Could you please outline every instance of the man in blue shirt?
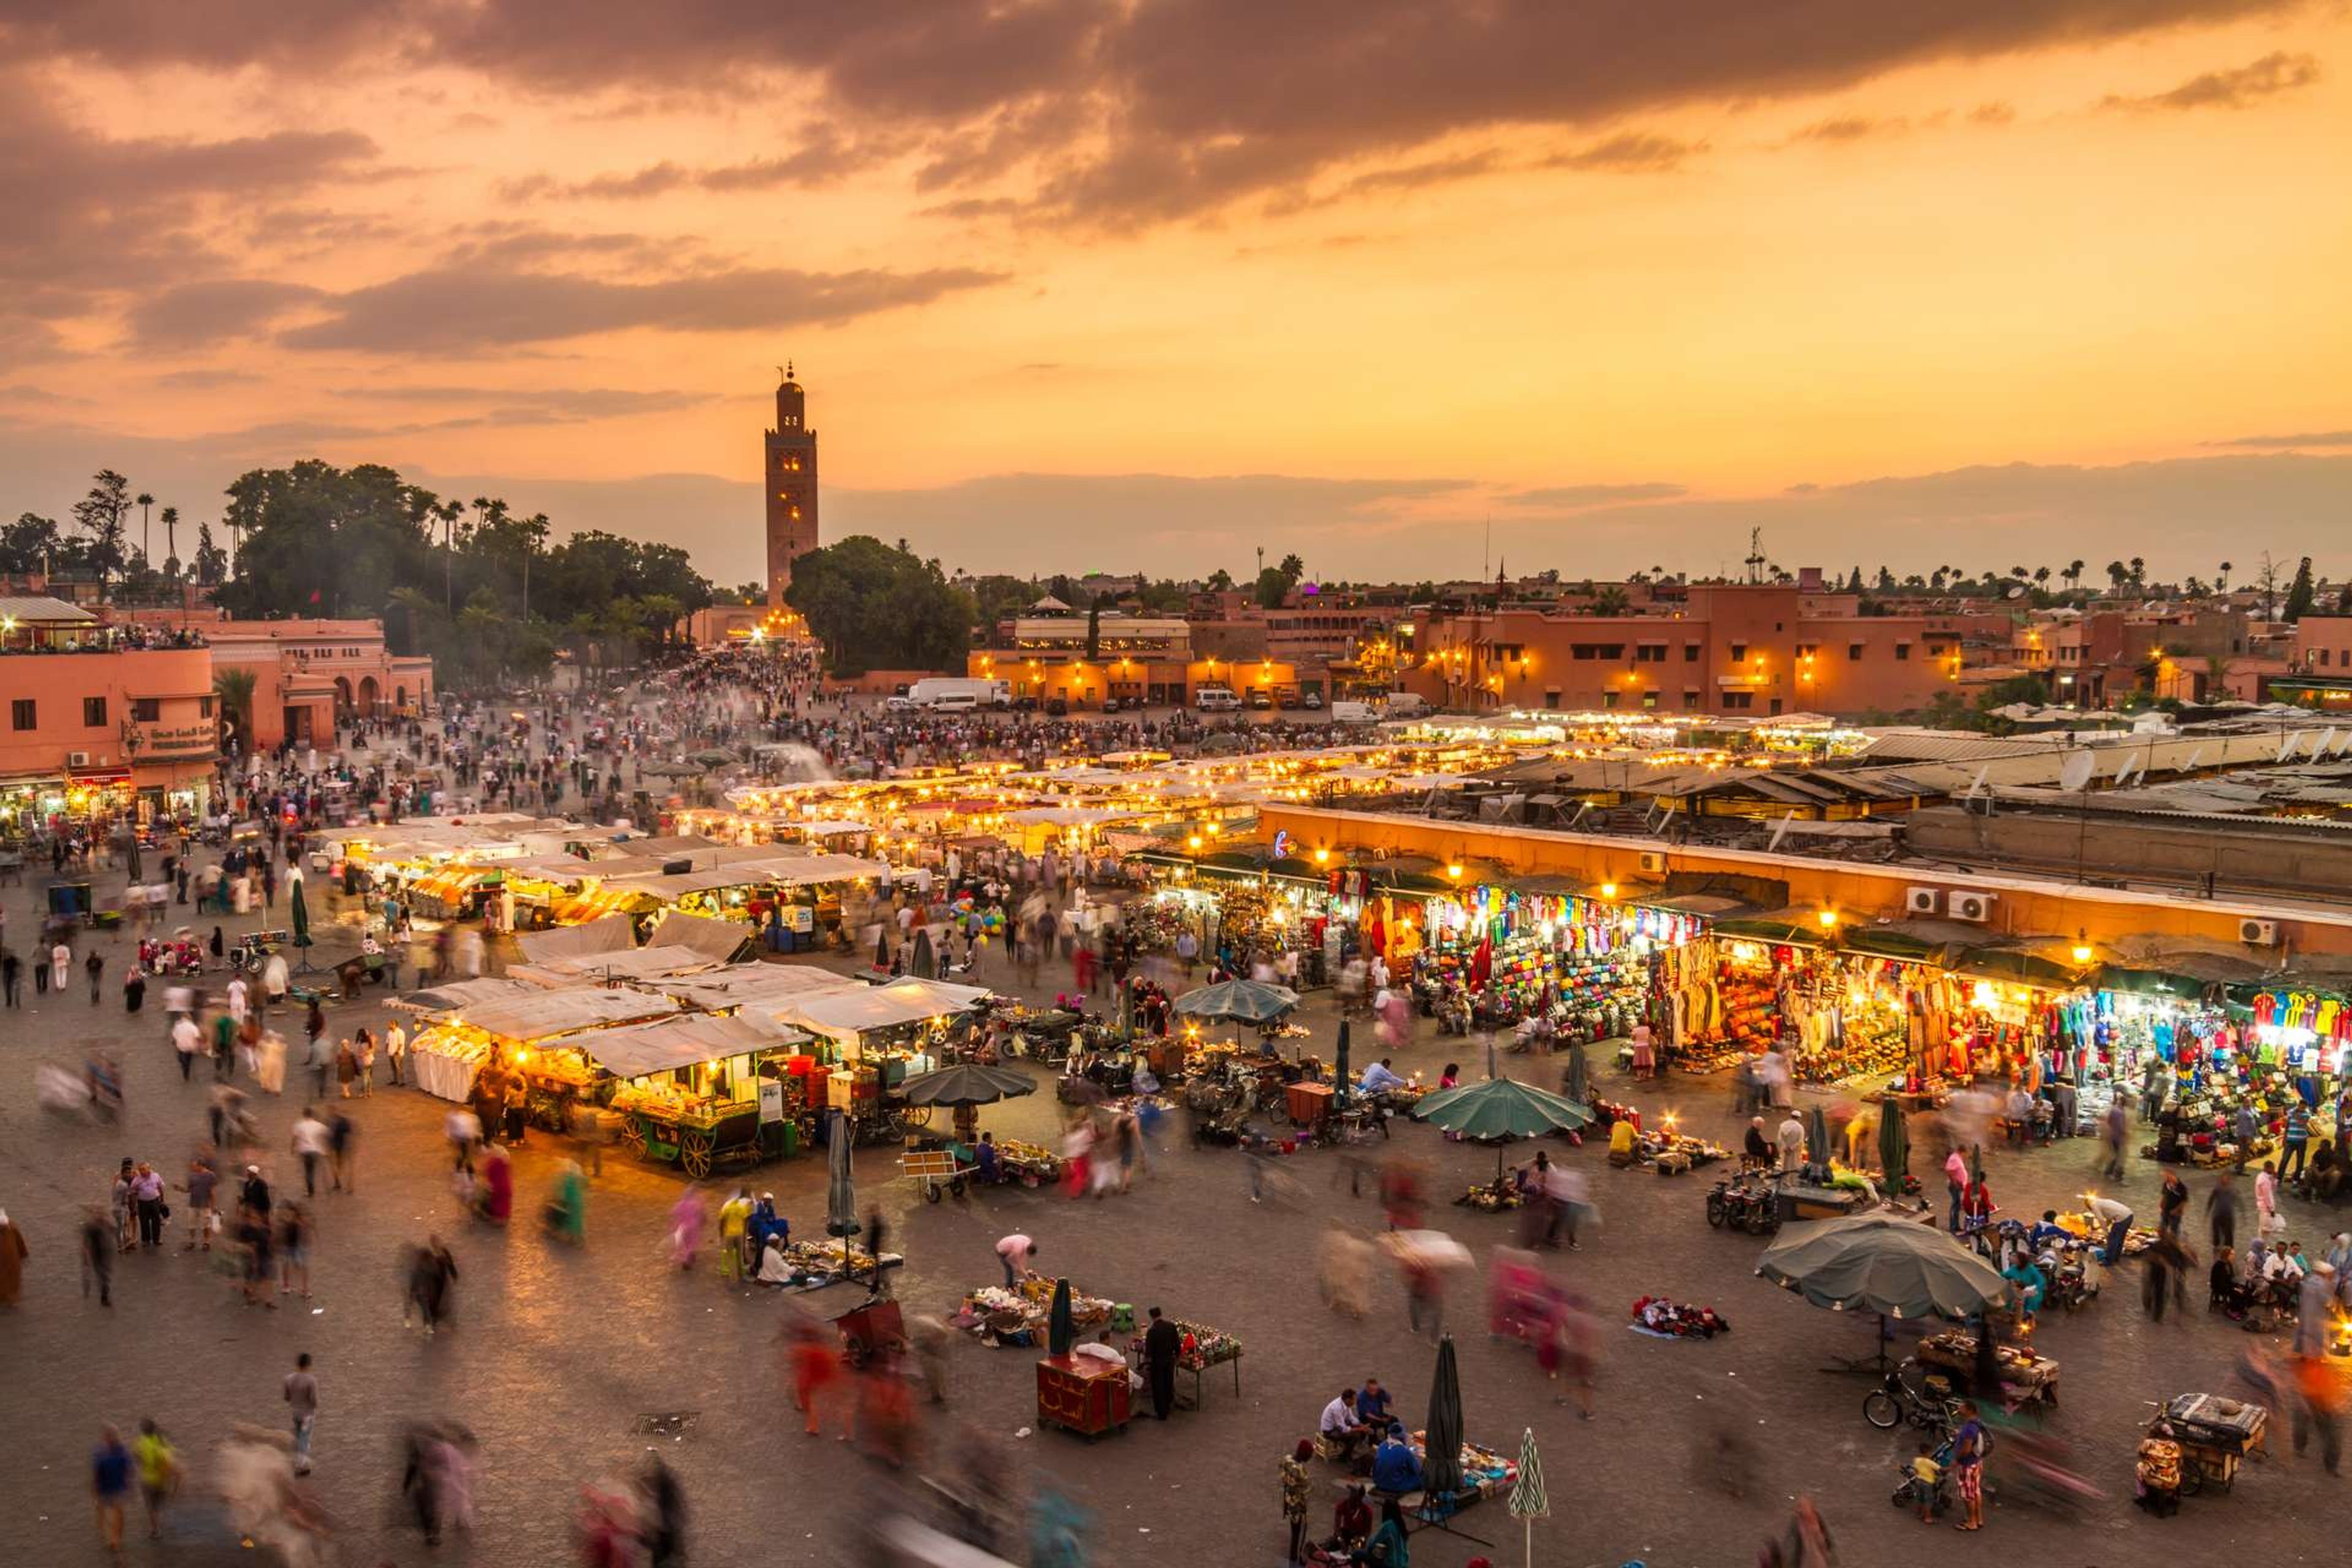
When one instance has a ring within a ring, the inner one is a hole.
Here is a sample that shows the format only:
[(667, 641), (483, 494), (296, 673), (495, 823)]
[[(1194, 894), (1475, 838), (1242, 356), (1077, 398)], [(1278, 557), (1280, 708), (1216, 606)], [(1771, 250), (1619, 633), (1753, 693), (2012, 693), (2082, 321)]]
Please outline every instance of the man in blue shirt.
[(1367, 1378), (1357, 1394), (1356, 1408), (1359, 1419), (1377, 1430), (1390, 1424), (1392, 1396), (1374, 1379)]
[(1371, 1479), (1375, 1490), (1394, 1494), (1402, 1494), (1420, 1489), (1423, 1480), (1421, 1461), (1406, 1441), (1403, 1429), (1400, 1424), (1391, 1423), (1384, 1438), (1374, 1453)]
[(1392, 1058), (1383, 1058), (1368, 1067), (1360, 1080), (1359, 1092), (1365, 1095), (1379, 1094), (1389, 1089), (1407, 1087), (1407, 1080), (1393, 1073), (1390, 1065)]

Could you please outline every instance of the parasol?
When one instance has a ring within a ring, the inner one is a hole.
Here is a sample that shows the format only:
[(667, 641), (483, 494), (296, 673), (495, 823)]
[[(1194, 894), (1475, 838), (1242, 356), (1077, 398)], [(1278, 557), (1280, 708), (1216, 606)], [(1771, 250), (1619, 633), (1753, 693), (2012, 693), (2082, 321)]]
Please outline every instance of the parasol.
[(1172, 1008), (1180, 1015), (1213, 1020), (1233, 1020), (1256, 1025), (1269, 1023), (1287, 1013), (1298, 1004), (1297, 994), (1286, 988), (1249, 980), (1233, 980), (1197, 988), (1176, 998)]
[(1073, 1318), (1070, 1284), (1066, 1278), (1056, 1279), (1049, 1313), (1048, 1345), (1049, 1354), (1056, 1357), (1070, 1355), (1075, 1344), (1075, 1327)]
[(1526, 1558), (1528, 1568), (1532, 1568), (1532, 1523), (1537, 1518), (1549, 1518), (1549, 1509), (1538, 1449), (1531, 1427), (1527, 1427), (1524, 1433), (1517, 1481), (1508, 1496), (1507, 1506), (1510, 1514), (1523, 1521), (1526, 1536)]
[(1897, 1320), (1937, 1316), (1961, 1321), (2010, 1300), (2012, 1286), (1990, 1264), (1940, 1230), (1885, 1214), (1867, 1215), (1786, 1226), (1760, 1258), (1756, 1272), (1829, 1310), (1869, 1311)]
[[(1412, 1110), (1412, 1117), (1465, 1137), (1503, 1142), (1559, 1131), (1577, 1131), (1593, 1120), (1585, 1109), (1560, 1097), (1507, 1078), (1491, 1078), (1482, 1082), (1429, 1095)], [(1498, 1145), (1496, 1158), (1499, 1181), (1504, 1155)]]
[(1908, 1143), (1905, 1112), (1900, 1102), (1890, 1096), (1882, 1102), (1878, 1135), (1879, 1152), (1889, 1191), (1900, 1194), (1907, 1175)]
[(1589, 1106), (1591, 1102), (1590, 1081), (1590, 1068), (1584, 1043), (1580, 1039), (1570, 1043), (1568, 1064), (1563, 1074), (1563, 1094), (1566, 1099), (1581, 1106)]
[(139, 832), (134, 828), (126, 830), (127, 861), (128, 881), (134, 886), (143, 881)]
[(1456, 1357), (1452, 1335), (1446, 1334), (1440, 1339), (1426, 1426), (1423, 1479), (1424, 1493), (1433, 1500), (1444, 1500), (1463, 1487), (1461, 1462), (1464, 1426)]
[(887, 971), (889, 965), (890, 956), (890, 944), (887, 925), (884, 931), (877, 935), (877, 941), (874, 966), (877, 971)]
[(1831, 1163), (1832, 1149), (1825, 1114), (1822, 1107), (1817, 1104), (1807, 1110), (1803, 1118), (1808, 1162), (1825, 1171)]
[(1344, 1108), (1350, 1097), (1350, 1023), (1343, 1017), (1339, 1023), (1335, 1056), (1335, 1069), (1337, 1084), (1336, 1100)]
[(905, 1079), (898, 1092), (911, 1105), (963, 1106), (993, 1103), (1003, 1099), (1026, 1095), (1034, 1091), (1035, 1082), (1019, 1072), (975, 1064), (958, 1064)]
[(918, 930), (913, 946), (910, 971), (917, 978), (930, 979), (937, 978), (934, 952), (928, 927)]

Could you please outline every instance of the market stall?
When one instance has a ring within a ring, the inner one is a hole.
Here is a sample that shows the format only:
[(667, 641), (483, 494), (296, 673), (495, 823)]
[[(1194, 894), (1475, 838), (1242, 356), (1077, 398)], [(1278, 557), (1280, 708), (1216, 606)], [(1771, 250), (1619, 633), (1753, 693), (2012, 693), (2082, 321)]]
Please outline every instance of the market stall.
[[(992, 1284), (968, 1291), (951, 1324), (972, 1334), (981, 1343), (995, 1347), (1026, 1348), (1045, 1344), (1056, 1280), (1032, 1273), (1012, 1287)], [(1073, 1290), (1070, 1296), (1071, 1322), (1076, 1331), (1087, 1333), (1112, 1324), (1116, 1303)]]
[[(578, 985), (571, 989), (514, 995), (434, 1016), (411, 1043), (411, 1065), (415, 1087), (440, 1099), (462, 1101), (473, 1098), (477, 1078), (488, 1065), (530, 1067), (536, 1053), (572, 1034), (668, 1016), (679, 1009), (665, 998), (635, 990)], [(561, 1075), (577, 1089), (593, 1082), (593, 1072), (561, 1052), (552, 1060), (540, 1059), (540, 1075)]]
[(631, 1147), (656, 1162), (675, 1163), (697, 1180), (719, 1168), (796, 1153), (802, 1143), (803, 1120), (810, 1111), (814, 1060), (797, 1053), (808, 1037), (772, 1021), (684, 1014), (655, 1022), (572, 1036), (561, 1044), (614, 1081), (598, 1092), (622, 1123), (622, 1136)]

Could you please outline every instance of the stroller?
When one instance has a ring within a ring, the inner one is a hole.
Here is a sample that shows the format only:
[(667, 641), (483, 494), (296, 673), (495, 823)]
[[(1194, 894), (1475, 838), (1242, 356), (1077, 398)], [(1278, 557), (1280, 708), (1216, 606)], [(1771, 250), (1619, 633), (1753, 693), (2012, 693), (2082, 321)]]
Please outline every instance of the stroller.
[[(1956, 1438), (1954, 1430), (1948, 1426), (1942, 1431), (1927, 1458), (1934, 1467), (1934, 1480), (1928, 1481), (1916, 1471), (1916, 1461), (1906, 1461), (1900, 1469), (1901, 1480), (1889, 1500), (1895, 1507), (1916, 1512), (1924, 1505), (1933, 1518), (1940, 1518), (1951, 1506), (1958, 1489), (1951, 1472)], [(1989, 1432), (1982, 1441), (1982, 1452), (1989, 1454), (1992, 1444)], [(1987, 1503), (1992, 1500), (1990, 1483), (1985, 1488)]]

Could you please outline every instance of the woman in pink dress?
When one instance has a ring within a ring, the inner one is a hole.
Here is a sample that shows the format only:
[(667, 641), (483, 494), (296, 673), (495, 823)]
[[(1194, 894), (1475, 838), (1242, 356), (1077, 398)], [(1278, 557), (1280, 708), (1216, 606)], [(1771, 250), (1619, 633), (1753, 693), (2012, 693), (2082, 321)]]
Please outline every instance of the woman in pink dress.
[(494, 1142), (489, 1145), (483, 1162), (481, 1188), (478, 1202), (484, 1217), (499, 1224), (507, 1223), (511, 1214), (513, 1180), (510, 1158), (502, 1145)]
[(1653, 1076), (1654, 1069), (1654, 1037), (1650, 1026), (1646, 1022), (1636, 1024), (1632, 1032), (1633, 1053), (1633, 1070), (1637, 1079), (1646, 1080)]
[(706, 1218), (699, 1195), (694, 1187), (688, 1186), (680, 1195), (670, 1213), (669, 1247), (674, 1265), (681, 1270), (690, 1269), (703, 1240)]

